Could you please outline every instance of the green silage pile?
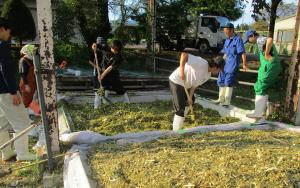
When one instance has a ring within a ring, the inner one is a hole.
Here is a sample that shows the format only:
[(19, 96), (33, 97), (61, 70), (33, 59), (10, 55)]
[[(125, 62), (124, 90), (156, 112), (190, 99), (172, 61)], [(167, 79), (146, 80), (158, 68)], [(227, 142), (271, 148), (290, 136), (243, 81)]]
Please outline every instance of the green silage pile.
[[(70, 104), (66, 105), (67, 109), (71, 116), (75, 130), (91, 130), (106, 135), (114, 135), (119, 133), (148, 131), (157, 130), (172, 130), (172, 122), (174, 113), (172, 111), (172, 103), (169, 101), (165, 102), (159, 102), (136, 104), (130, 104), (118, 103), (113, 106), (106, 105), (94, 111), (93, 106), (87, 104), (81, 105), (72, 105)], [(221, 117), (218, 112), (210, 109), (205, 109), (196, 103), (194, 109), (196, 116), (196, 122), (191, 121), (189, 117), (186, 118), (185, 124), (185, 128), (203, 125), (225, 124), (239, 121), (237, 118), (227, 117)]]
[(188, 187), (192, 188), (213, 187), (227, 188), (238, 187), (300, 187), (300, 138), (298, 134), (280, 130), (263, 131), (254, 130), (250, 131), (222, 132), (207, 133), (167, 138), (152, 142), (124, 145), (118, 145), (114, 142), (97, 145), (94, 149), (90, 156), (90, 165), (92, 168), (94, 177), (102, 187), (111, 188), (126, 188), (130, 187), (149, 188), (177, 188)]

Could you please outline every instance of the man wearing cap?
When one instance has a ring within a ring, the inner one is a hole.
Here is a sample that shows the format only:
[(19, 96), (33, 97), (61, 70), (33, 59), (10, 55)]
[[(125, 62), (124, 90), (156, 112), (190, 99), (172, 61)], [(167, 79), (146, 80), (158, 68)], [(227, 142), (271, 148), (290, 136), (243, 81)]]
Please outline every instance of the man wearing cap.
[(257, 44), (259, 52), (260, 62), (260, 66), (258, 72), (258, 77), (256, 82), (254, 86), (255, 94), (256, 94), (255, 99), (255, 108), (254, 113), (246, 115), (247, 117), (260, 119), (262, 118), (266, 109), (268, 98), (267, 92), (270, 87), (278, 80), (278, 77), (282, 69), (281, 68), (280, 59), (279, 61), (278, 53), (271, 37), (264, 37), (260, 36), (257, 32), (253, 30), (248, 30), (245, 35), (244, 43), (249, 42), (253, 44)]
[(231, 23), (227, 23), (224, 27), (224, 31), (227, 38), (224, 44), (223, 50), (224, 54), (224, 58), (226, 62), (224, 69), (224, 71), (220, 72), (219, 75), (217, 83), (219, 87), (219, 96), (218, 100), (214, 101), (215, 103), (220, 104), (226, 107), (230, 105), (232, 96), (233, 86), (235, 85), (237, 72), (239, 68), (241, 60), (242, 58), (243, 62), (243, 69), (247, 69), (246, 62), (246, 57), (244, 45), (243, 41), (239, 35), (235, 34), (234, 29), (234, 25)]
[[(10, 57), (10, 48), (11, 28), (8, 22), (2, 18), (0, 18), (0, 146), (9, 140), (10, 140), (10, 136), (8, 130), (12, 128), (15, 131), (14, 136), (18, 135), (21, 132), (26, 128), (30, 126), (30, 121), (26, 111), (20, 95), (18, 91), (17, 80), (17, 70), (16, 63), (13, 62)], [(14, 141), (15, 151), (12, 149), (11, 145), (8, 146), (2, 150), (1, 149), (2, 160), (8, 160), (17, 155), (17, 161), (30, 160), (35, 160), (35, 155), (29, 152), (28, 147), (28, 135), (26, 134)]]

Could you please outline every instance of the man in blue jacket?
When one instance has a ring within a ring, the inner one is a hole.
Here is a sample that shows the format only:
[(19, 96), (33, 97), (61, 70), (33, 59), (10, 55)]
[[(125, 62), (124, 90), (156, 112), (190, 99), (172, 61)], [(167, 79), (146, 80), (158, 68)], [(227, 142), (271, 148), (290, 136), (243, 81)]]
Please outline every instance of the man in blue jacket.
[[(10, 48), (11, 28), (8, 22), (2, 18), (0, 18), (0, 145), (4, 144), (4, 143), (10, 139), (8, 131), (11, 127), (14, 131), (14, 136), (26, 128), (30, 126), (30, 121), (25, 109), (18, 91), (17, 80), (16, 76), (17, 74), (17, 64), (12, 61), (10, 57)], [(8, 160), (17, 154), (17, 161), (30, 160), (34, 160), (36, 155), (29, 153), (28, 148), (28, 135), (23, 135), (14, 142), (15, 152), (10, 145), (1, 151), (2, 156), (2, 160)]]
[(217, 83), (219, 87), (219, 98), (214, 102), (220, 104), (224, 106), (229, 106), (231, 102), (231, 100), (233, 89), (234, 84), (235, 86), (237, 73), (238, 72), (241, 60), (242, 58), (243, 62), (243, 69), (248, 69), (246, 63), (246, 55), (243, 41), (239, 35), (235, 34), (234, 29), (234, 25), (231, 23), (227, 23), (224, 28), (224, 31), (227, 38), (224, 44), (223, 52), (224, 54), (224, 58), (226, 61), (225, 66), (223, 71), (219, 73), (219, 75)]

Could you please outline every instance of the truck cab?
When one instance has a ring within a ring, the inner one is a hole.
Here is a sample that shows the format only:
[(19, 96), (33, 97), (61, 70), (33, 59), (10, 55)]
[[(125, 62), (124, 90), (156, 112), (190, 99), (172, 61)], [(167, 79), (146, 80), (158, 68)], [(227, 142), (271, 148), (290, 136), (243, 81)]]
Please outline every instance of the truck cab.
[(170, 46), (175, 48), (180, 51), (186, 48), (194, 48), (198, 49), (200, 53), (207, 53), (211, 50), (218, 53), (222, 50), (226, 37), (223, 31), (223, 26), (229, 22), (228, 18), (220, 16), (205, 16), (201, 15), (197, 17), (192, 17), (188, 18), (191, 22), (191, 26), (187, 28), (182, 36), (178, 39), (171, 36), (166, 35), (163, 41), (161, 41), (162, 46)]
[(198, 20), (197, 30), (196, 35), (196, 41), (197, 39), (196, 47), (198, 47), (199, 51), (203, 53), (207, 53), (210, 49), (211, 50), (215, 52), (218, 52), (222, 50), (226, 36), (222, 28), (225, 24), (229, 22), (229, 21), (226, 17), (216, 16), (200, 16)]

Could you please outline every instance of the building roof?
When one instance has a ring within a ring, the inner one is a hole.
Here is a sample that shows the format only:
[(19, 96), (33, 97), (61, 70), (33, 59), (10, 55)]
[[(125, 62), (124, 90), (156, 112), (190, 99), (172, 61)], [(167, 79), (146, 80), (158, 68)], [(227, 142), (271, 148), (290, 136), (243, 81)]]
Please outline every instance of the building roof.
[(285, 17), (277, 19), (276, 18), (276, 22), (278, 22), (289, 19), (295, 17), (296, 17), (296, 15), (293, 15)]

